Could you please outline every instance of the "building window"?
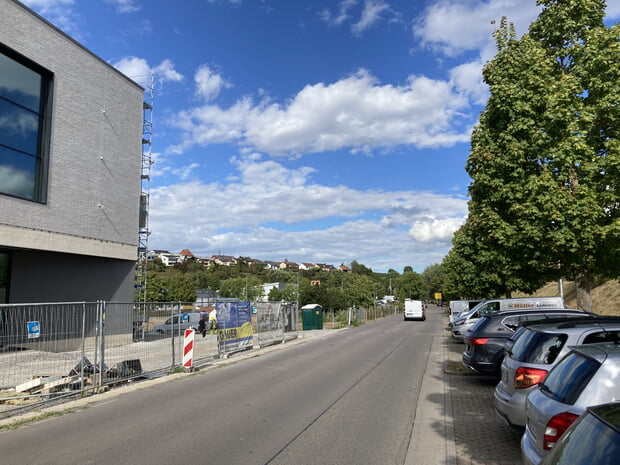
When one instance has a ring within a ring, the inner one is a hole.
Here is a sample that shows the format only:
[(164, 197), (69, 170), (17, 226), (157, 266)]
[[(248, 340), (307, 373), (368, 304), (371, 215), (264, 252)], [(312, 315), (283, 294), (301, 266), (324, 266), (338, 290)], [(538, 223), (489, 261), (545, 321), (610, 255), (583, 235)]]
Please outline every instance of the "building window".
[(51, 105), (51, 94), (52, 74), (34, 63), (0, 44), (0, 193), (21, 198), (45, 203), (46, 199)]

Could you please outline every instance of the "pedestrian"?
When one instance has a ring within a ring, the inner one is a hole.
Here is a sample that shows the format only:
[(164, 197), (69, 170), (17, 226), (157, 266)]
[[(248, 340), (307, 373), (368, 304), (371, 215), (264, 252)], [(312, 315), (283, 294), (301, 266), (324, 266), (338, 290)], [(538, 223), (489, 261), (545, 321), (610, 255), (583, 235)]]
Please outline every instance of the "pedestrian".
[(207, 332), (206, 327), (206, 322), (203, 314), (200, 315), (199, 326), (199, 331), (202, 335), (203, 339), (205, 337)]

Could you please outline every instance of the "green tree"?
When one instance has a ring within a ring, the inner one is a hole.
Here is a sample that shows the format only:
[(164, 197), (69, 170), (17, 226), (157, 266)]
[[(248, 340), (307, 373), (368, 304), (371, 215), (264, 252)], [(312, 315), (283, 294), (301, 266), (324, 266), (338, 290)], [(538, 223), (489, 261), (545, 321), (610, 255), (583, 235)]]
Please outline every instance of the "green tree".
[(147, 263), (147, 269), (148, 271), (161, 272), (165, 271), (166, 267), (166, 266), (163, 262), (158, 256), (151, 261)]
[(351, 273), (345, 277), (345, 279), (343, 291), (345, 291), (348, 298), (349, 305), (359, 308), (369, 307), (373, 305), (374, 301), (374, 281), (369, 277), (365, 275), (360, 275)]
[(402, 301), (407, 298), (418, 300), (422, 299), (423, 291), (423, 284), (421, 275), (413, 271), (412, 267), (405, 267), (405, 271), (397, 279), (398, 299)]
[(220, 296), (226, 298), (236, 298), (243, 300), (255, 301), (262, 297), (263, 291), (262, 281), (253, 276), (248, 275), (243, 277), (233, 278), (225, 280), (220, 283)]
[(354, 260), (354, 261), (351, 262), (351, 272), (354, 274), (359, 274), (364, 275), (371, 276), (373, 273), (372, 269)]
[(296, 302), (298, 299), (298, 286), (295, 284), (286, 284), (282, 290), (275, 287), (270, 290), (268, 297), (268, 301), (276, 301)]
[(454, 233), (452, 248), (442, 263), (442, 268), (444, 275), (444, 292), (447, 298), (473, 298), (481, 296), (485, 298), (511, 297), (512, 290), (519, 289), (525, 292), (533, 292), (543, 284), (544, 279), (534, 279), (533, 273), (522, 280), (517, 272), (519, 262), (509, 256), (496, 240), (496, 230), (483, 229), (478, 218), (475, 214), (470, 214), (465, 224)]
[(183, 273), (176, 273), (172, 278), (168, 280), (168, 286), (166, 296), (168, 301), (189, 302), (194, 302), (196, 298), (195, 286), (193, 281), (190, 277)]
[(490, 89), (490, 97), (472, 136), (471, 151), (466, 168), (471, 178), (469, 218), (481, 234), (477, 238), (493, 258), (504, 257), (504, 271), (516, 288), (567, 275), (577, 283), (577, 301), (580, 308), (591, 310), (590, 277), (593, 273), (617, 274), (620, 266), (620, 147), (618, 133), (620, 111), (618, 107), (620, 66), (618, 37), (620, 32), (618, 25), (607, 28), (603, 22), (606, 2), (599, 0), (538, 0), (544, 10), (521, 39), (516, 39), (512, 26), (503, 20), (495, 34), (498, 51), (496, 57), (485, 66), (483, 76)]
[(435, 293), (443, 293), (444, 281), (443, 267), (439, 264), (434, 264), (429, 266), (423, 271), (422, 276), (423, 290), (422, 299), (434, 299)]
[[(167, 280), (161, 278), (154, 272), (148, 272), (146, 279), (146, 302), (162, 302), (167, 300), (167, 286), (168, 288)], [(134, 299), (138, 299), (138, 295), (134, 295)]]

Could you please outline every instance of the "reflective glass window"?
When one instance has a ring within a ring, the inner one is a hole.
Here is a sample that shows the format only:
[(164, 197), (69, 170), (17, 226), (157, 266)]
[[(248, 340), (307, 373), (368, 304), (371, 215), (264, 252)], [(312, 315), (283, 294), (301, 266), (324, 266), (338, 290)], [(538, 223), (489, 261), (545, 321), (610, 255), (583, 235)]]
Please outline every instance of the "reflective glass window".
[(51, 83), (51, 74), (12, 51), (0, 45), (0, 193), (35, 201), (45, 202), (46, 196), (47, 158), (49, 131), (49, 99)]
[(567, 404), (574, 404), (583, 390), (585, 388), (600, 366), (598, 362), (575, 353), (571, 353), (564, 358), (553, 368), (540, 386), (542, 392), (551, 398), (559, 402)]

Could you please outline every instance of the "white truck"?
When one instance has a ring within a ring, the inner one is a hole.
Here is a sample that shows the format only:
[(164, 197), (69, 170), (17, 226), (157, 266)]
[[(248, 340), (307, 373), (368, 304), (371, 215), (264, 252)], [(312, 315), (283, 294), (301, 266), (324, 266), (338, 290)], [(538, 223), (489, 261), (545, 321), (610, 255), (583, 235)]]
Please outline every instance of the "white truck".
[(405, 302), (404, 317), (404, 321), (413, 320), (420, 320), (424, 321), (426, 319), (425, 312), (425, 306), (423, 302), (419, 300), (406, 299)]
[(474, 308), (478, 304), (483, 300), (455, 300), (449, 302), (449, 316), (450, 328), (456, 318), (462, 313), (470, 310)]
[(503, 311), (516, 310), (566, 309), (565, 301), (563, 297), (525, 297), (523, 298), (493, 299), (486, 300), (481, 302), (469, 311), (462, 312), (452, 323), (452, 335), (454, 339), (462, 342), (467, 332), (482, 316), (495, 314)]

